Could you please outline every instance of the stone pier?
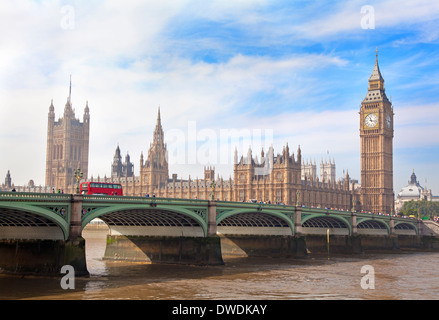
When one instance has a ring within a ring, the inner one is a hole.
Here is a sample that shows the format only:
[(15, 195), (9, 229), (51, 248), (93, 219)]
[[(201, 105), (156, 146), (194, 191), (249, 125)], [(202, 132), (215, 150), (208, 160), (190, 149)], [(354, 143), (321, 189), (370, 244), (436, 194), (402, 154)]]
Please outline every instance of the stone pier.
[(221, 246), (221, 241), (219, 237), (215, 236), (203, 238), (189, 237), (161, 237), (153, 236), (149, 237), (145, 236), (114, 236), (108, 235), (104, 259), (109, 260), (144, 262), (155, 263), (178, 264), (201, 265), (220, 265), (224, 264), (222, 257)]
[(71, 204), (69, 237), (65, 240), (35, 239), (6, 239), (0, 240), (0, 270), (5, 273), (20, 274), (33, 274), (61, 276), (61, 268), (66, 265), (70, 265), (74, 268), (76, 276), (85, 276), (89, 275), (86, 264), (85, 240), (81, 235), (82, 231), (81, 226), (82, 196), (75, 195), (71, 197)]

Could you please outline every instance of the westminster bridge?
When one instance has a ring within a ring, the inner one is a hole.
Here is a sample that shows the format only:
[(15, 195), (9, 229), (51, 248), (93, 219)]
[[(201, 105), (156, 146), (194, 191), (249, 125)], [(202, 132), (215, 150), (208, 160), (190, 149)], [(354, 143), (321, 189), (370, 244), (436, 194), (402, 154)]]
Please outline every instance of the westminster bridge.
[(58, 194), (1, 192), (0, 197), (0, 270), (20, 272), (57, 272), (62, 265), (69, 264), (78, 268), (79, 272), (86, 274), (85, 251), (85, 241), (82, 237), (82, 232), (89, 223), (98, 217), (110, 227), (107, 242), (106, 258), (171, 263), (223, 264), (222, 255), (235, 253), (239, 251), (249, 254), (288, 255), (301, 256), (311, 252), (318, 252), (327, 247), (327, 242), (331, 243), (331, 250), (358, 252), (369, 249), (392, 249), (402, 247), (422, 246), (426, 228), (422, 221), (393, 216), (317, 208), (268, 204), (161, 198), (97, 196)]

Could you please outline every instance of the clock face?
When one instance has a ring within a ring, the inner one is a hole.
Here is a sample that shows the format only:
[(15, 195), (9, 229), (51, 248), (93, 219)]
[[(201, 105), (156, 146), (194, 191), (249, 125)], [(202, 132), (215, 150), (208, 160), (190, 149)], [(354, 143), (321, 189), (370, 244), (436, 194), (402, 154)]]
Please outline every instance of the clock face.
[(370, 128), (372, 128), (376, 126), (378, 122), (378, 116), (376, 114), (372, 113), (370, 114), (368, 114), (365, 118), (365, 125)]
[(386, 123), (388, 128), (391, 128), (392, 120), (391, 121), (391, 116), (389, 115), (387, 115), (386, 119)]

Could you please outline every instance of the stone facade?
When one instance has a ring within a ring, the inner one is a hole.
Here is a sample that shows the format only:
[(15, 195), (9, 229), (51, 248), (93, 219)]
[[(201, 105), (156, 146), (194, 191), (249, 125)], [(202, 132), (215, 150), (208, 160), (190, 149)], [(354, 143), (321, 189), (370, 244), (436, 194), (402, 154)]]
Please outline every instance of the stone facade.
[(46, 164), (46, 174), (45, 185), (56, 190), (63, 190), (64, 193), (74, 193), (76, 182), (74, 174), (79, 167), (83, 174), (83, 177), (87, 178), (88, 172), (89, 146), (90, 117), (88, 101), (84, 110), (83, 122), (76, 118), (71, 101), (71, 82), (70, 85), (70, 92), (64, 110), (63, 118), (55, 122), (55, 109), (53, 103), (53, 99), (49, 108), (48, 121)]
[[(307, 206), (328, 207), (350, 210), (352, 206), (352, 194), (349, 184), (349, 174), (345, 178), (345, 183), (335, 181), (335, 161), (325, 162), (328, 168), (324, 175), (330, 179), (321, 181), (311, 178), (302, 180), (302, 158), (300, 146), (298, 147), (296, 155), (291, 153), (288, 144), (283, 149), (282, 154), (275, 155), (272, 146), (266, 153), (262, 150), (259, 160), (257, 156), (253, 157), (252, 150), (248, 150), (247, 157), (235, 155), (233, 178), (225, 179), (221, 177), (215, 178), (215, 168), (211, 166), (204, 168), (204, 179), (178, 179), (175, 173), (170, 178), (166, 155), (167, 151), (159, 109), (156, 126), (146, 162), (142, 154), (140, 160), (140, 175), (136, 177), (133, 173), (131, 177), (113, 175), (109, 178), (99, 178), (99, 182), (121, 183), (127, 196), (150, 196), (189, 199), (214, 199), (222, 201), (246, 201), (287, 204), (292, 205), (299, 203)], [(113, 163), (119, 163), (120, 151), (118, 148)]]

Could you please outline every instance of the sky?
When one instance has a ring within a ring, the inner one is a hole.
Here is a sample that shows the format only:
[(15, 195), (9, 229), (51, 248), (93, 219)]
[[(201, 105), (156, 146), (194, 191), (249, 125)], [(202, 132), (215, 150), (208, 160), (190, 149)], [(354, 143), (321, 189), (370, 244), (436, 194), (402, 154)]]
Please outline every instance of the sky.
[(295, 155), (300, 144), (303, 161), (316, 161), (318, 173), (320, 162), (330, 159), (336, 163), (338, 180), (347, 170), (352, 178), (360, 180), (359, 108), (368, 86), (368, 80), (374, 66), (377, 47), (380, 70), (385, 80), (386, 92), (394, 106), (394, 194), (407, 184), (413, 169), (422, 185), (439, 195), (439, 2), (430, 0), (336, 1), (303, 0), (293, 1), (260, 0), (98, 1), (1, 0), (0, 7), (0, 177), (10, 171), (14, 185), (26, 185), (31, 178), (38, 185), (44, 185), (47, 135), (47, 118), (52, 98), (57, 119), (61, 117), (69, 94), (69, 82), (72, 75), (72, 102), (77, 118), (82, 119), (87, 100), (91, 118), (89, 176), (110, 176), (112, 159), (118, 144), (123, 155), (129, 154), (138, 175), (141, 152), (146, 157), (150, 145), (159, 107), (168, 150), (170, 175), (176, 173), (183, 178), (202, 178), (204, 166), (215, 166), (217, 174), (226, 179), (233, 175), (233, 158), (235, 147), (245, 157), (250, 146), (255, 157), (272, 145), (278, 154), (286, 144)]

